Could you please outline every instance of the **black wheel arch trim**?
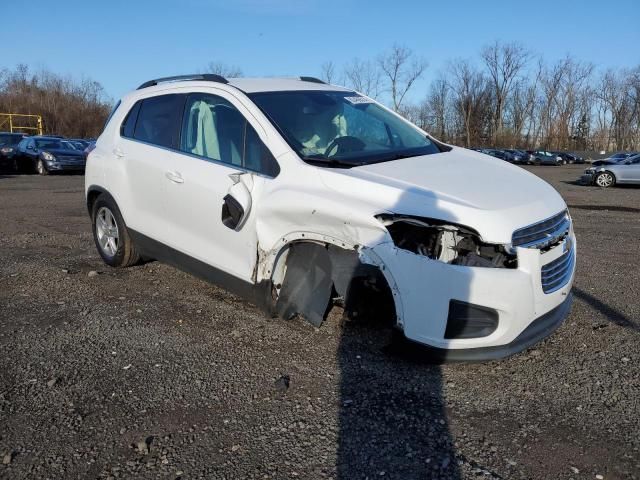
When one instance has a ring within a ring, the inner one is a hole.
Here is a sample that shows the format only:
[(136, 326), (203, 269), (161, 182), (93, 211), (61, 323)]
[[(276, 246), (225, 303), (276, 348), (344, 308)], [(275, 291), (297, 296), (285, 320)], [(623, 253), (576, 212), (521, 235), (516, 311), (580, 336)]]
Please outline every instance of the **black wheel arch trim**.
[(90, 218), (92, 215), (93, 203), (92, 199), (94, 199), (101, 194), (105, 194), (119, 207), (112, 194), (104, 188), (97, 185), (90, 185), (86, 191), (86, 203), (88, 211)]

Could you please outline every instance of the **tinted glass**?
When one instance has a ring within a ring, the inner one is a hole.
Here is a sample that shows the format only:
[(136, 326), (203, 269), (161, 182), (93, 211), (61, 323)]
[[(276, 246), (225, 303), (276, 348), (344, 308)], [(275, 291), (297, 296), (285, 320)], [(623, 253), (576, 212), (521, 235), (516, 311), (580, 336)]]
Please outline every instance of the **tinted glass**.
[(277, 176), (280, 171), (279, 166), (272, 154), (260, 139), (254, 129), (247, 122), (246, 126), (245, 145), (245, 152), (244, 167), (250, 170), (262, 173), (271, 177)]
[(161, 146), (172, 148), (177, 148), (178, 142), (180, 122), (182, 115), (184, 102), (185, 98), (184, 95), (170, 94), (144, 99), (142, 102), (135, 127), (133, 137), (138, 140)]
[(39, 139), (35, 141), (35, 145), (37, 149), (57, 149), (68, 148), (63, 145), (61, 141), (57, 139)]
[(19, 135), (5, 134), (0, 134), (0, 145), (16, 145), (21, 141), (23, 137)]
[(252, 170), (272, 176), (278, 172), (277, 164), (269, 152), (259, 139), (256, 133), (243, 116), (233, 105), (223, 98), (206, 94), (191, 94), (188, 99), (184, 111), (180, 147), (182, 151), (209, 159)]
[(255, 93), (249, 96), (266, 114), (291, 146), (303, 160), (315, 164), (353, 166), (414, 156), (439, 153), (440, 149), (431, 141), (425, 133), (413, 127), (371, 100), (354, 92), (315, 91), (277, 92)]
[(127, 115), (123, 122), (121, 126), (121, 135), (128, 138), (133, 138), (135, 126), (142, 101), (138, 101), (132, 108)]

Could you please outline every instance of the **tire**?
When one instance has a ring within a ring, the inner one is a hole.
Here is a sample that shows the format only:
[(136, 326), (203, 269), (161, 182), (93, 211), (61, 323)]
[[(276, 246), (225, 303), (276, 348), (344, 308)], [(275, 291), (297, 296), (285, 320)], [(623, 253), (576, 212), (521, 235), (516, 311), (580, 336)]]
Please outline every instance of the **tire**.
[(49, 173), (44, 163), (41, 159), (38, 159), (35, 167), (36, 171), (39, 175), (44, 176), (48, 175)]
[(605, 171), (600, 173), (596, 176), (594, 180), (594, 184), (602, 188), (608, 188), (614, 186), (616, 182), (615, 174)]
[(123, 268), (135, 265), (140, 262), (140, 256), (134, 245), (122, 216), (114, 200), (109, 195), (101, 194), (96, 200), (93, 205), (92, 212), (92, 230), (95, 244), (99, 254), (107, 265), (117, 268)]

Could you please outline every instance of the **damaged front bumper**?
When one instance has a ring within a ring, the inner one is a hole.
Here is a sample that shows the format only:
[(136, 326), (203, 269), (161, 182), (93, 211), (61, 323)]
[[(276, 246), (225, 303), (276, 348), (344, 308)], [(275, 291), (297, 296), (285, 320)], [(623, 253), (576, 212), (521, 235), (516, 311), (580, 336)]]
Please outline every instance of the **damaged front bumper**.
[[(576, 242), (572, 230), (563, 241), (546, 251), (529, 248), (517, 248), (517, 268), (488, 268), (449, 264), (408, 251), (387, 243), (374, 247), (368, 252), (371, 262), (385, 266), (384, 274), (391, 288), (396, 305), (397, 321), (406, 338), (426, 346), (436, 355), (447, 360), (481, 361), (505, 357), (529, 347), (554, 331), (569, 313), (571, 302), (571, 288), (575, 272)], [(476, 332), (485, 333), (478, 336), (468, 335), (469, 330), (451, 328), (450, 322), (455, 321), (452, 307), (468, 306), (469, 323), (478, 322)], [(549, 288), (549, 276), (558, 281)], [(464, 332), (456, 336), (456, 332)]]

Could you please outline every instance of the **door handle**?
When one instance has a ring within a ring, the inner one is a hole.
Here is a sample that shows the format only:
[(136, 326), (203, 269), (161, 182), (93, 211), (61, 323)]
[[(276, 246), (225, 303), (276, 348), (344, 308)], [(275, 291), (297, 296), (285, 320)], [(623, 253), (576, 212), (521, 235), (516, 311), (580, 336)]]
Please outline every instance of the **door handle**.
[(114, 148), (112, 151), (113, 154), (118, 158), (122, 158), (126, 155), (125, 154), (120, 148)]
[(181, 184), (184, 183), (184, 180), (179, 172), (173, 171), (167, 171), (165, 174), (166, 178), (175, 183)]

